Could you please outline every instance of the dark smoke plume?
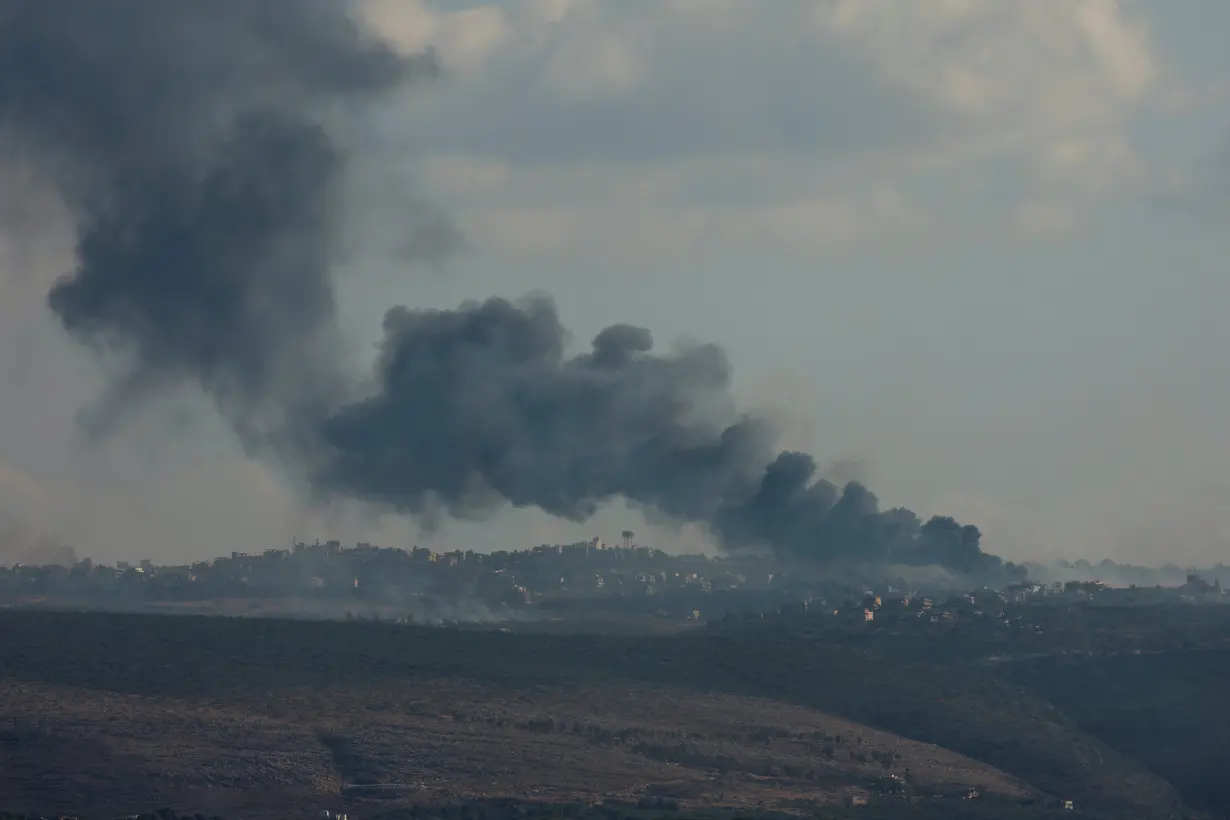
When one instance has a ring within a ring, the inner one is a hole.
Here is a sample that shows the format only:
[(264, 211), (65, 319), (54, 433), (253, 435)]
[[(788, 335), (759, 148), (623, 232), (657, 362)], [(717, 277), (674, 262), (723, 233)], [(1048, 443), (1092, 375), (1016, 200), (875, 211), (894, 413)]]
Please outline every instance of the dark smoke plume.
[(649, 332), (629, 326), (608, 327), (594, 339), (592, 352), (573, 358), (565, 357), (565, 332), (550, 301), (537, 297), (517, 306), (498, 298), (452, 311), (391, 310), (384, 321), (386, 334), (377, 368), (379, 394), (340, 410), (323, 428), (335, 457), (321, 479), (330, 489), (422, 514), (441, 501), (453, 515), (468, 515), (505, 503), (538, 507), (556, 515), (578, 520), (588, 518), (602, 501), (622, 495), (682, 519), (704, 521), (725, 488), (751, 479), (771, 432), (750, 419), (725, 427), (710, 420), (727, 409), (728, 365), (721, 351), (711, 346), (688, 347), (668, 356), (651, 356)]
[(394, 90), (436, 70), (430, 55), (407, 58), (361, 31), (339, 0), (100, 0), (0, 0), (0, 126), (49, 173), (77, 221), (77, 268), (51, 291), (48, 304), (70, 333), (83, 341), (120, 352), (127, 368), (112, 397), (120, 401), (187, 379), (207, 390), (250, 441), (300, 420), (324, 392), (335, 305), (330, 270), (338, 249), (344, 151), (324, 127), (340, 105)]
[(470, 516), (507, 504), (537, 507), (566, 518), (585, 520), (605, 501), (621, 497), (683, 520), (706, 523), (728, 547), (768, 545), (782, 553), (825, 561), (936, 564), (971, 574), (998, 574), (999, 560), (981, 552), (978, 528), (937, 517), (923, 525), (908, 509), (880, 510), (877, 498), (857, 481), (840, 488), (816, 476), (816, 463), (809, 454), (773, 451), (774, 431), (763, 422), (735, 414), (730, 399), (730, 367), (721, 349), (711, 345), (683, 346), (666, 355), (654, 355), (649, 331), (628, 325), (611, 326), (595, 336), (590, 353), (565, 356), (566, 333), (550, 300), (538, 296), (517, 306), (499, 298), (449, 311), (394, 309), (387, 313), (375, 395), (338, 411), (322, 429), (333, 458), (318, 479), (326, 489), (422, 516), (441, 504), (451, 515)]
[[(346, 155), (341, 124), (352, 106), (383, 97), (437, 69), (430, 55), (407, 58), (365, 32), (338, 0), (0, 0), (0, 135), (21, 147), (55, 183), (78, 224), (77, 267), (50, 292), (49, 305), (69, 332), (86, 343), (119, 353), (126, 366), (113, 391), (119, 404), (183, 381), (206, 389), (249, 446), (276, 440), (280, 454), (294, 454), (322, 493), (368, 501), (428, 519), (438, 511), (473, 517), (510, 503), (582, 520), (608, 499), (622, 497), (672, 517), (707, 524), (726, 546), (769, 545), (782, 553), (831, 561), (933, 563), (972, 573), (999, 571), (998, 560), (981, 553), (978, 530), (941, 517), (924, 524), (906, 510), (880, 511), (875, 496), (855, 481), (840, 488), (819, 478), (811, 455), (775, 452), (770, 424), (735, 413), (730, 396), (730, 367), (720, 348), (699, 344), (656, 355), (646, 329), (615, 324), (597, 335), (588, 354), (567, 356), (566, 334), (549, 299), (536, 298), (517, 305), (496, 299), (450, 311), (390, 310), (372, 388), (360, 400), (347, 400), (352, 380), (334, 361), (334, 289)], [(449, 246), (445, 223), (429, 217), (407, 226), (408, 247), (438, 251)]]

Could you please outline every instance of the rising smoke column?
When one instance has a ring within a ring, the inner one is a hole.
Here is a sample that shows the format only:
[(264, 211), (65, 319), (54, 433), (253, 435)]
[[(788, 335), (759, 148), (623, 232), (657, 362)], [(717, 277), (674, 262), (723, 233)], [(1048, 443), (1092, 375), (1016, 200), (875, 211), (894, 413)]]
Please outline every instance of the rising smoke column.
[(49, 293), (48, 305), (70, 333), (85, 343), (118, 351), (127, 366), (108, 403), (114, 413), (142, 394), (188, 380), (210, 394), (250, 444), (273, 432), (283, 434), (312, 414), (337, 377), (331, 361), (334, 294), (330, 270), (337, 256), (346, 152), (325, 126), (340, 106), (396, 91), (411, 80), (436, 73), (431, 55), (404, 57), (359, 29), (338, 0), (105, 0), (0, 0), (0, 130), (25, 160), (33, 160), (53, 180), (77, 222), (77, 267)]
[[(335, 358), (333, 271), (342, 221), (346, 150), (339, 126), (350, 105), (380, 100), (437, 69), (430, 55), (405, 57), (364, 31), (340, 0), (0, 0), (0, 147), (35, 163), (56, 185), (77, 223), (77, 266), (48, 295), (48, 305), (69, 332), (84, 343), (118, 353), (125, 365), (105, 406), (115, 414), (148, 393), (186, 382), (204, 388), (250, 448), (272, 442), (326, 494), (360, 499), (429, 519), (435, 512), (474, 517), (509, 503), (581, 520), (606, 500), (623, 497), (680, 520), (705, 523), (730, 547), (764, 543), (783, 553), (830, 561), (937, 563), (971, 573), (996, 568), (999, 561), (981, 553), (977, 529), (938, 517), (923, 525), (907, 510), (880, 511), (875, 497), (857, 482), (840, 489), (815, 477), (815, 462), (805, 453), (775, 453), (770, 425), (738, 414), (731, 404), (729, 362), (713, 345), (692, 345), (657, 355), (646, 329), (617, 324), (599, 333), (587, 354), (567, 356), (564, 329), (549, 299), (536, 298), (517, 304), (495, 299), (449, 311), (390, 310), (371, 389), (360, 399), (346, 400), (352, 379)], [(440, 220), (407, 225), (412, 249), (448, 247)]]

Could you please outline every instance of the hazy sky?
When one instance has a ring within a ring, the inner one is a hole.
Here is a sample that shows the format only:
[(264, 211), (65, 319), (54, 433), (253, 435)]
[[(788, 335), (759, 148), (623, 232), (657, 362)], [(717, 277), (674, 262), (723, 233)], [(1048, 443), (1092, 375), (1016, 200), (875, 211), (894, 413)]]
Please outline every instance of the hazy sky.
[[(1230, 560), (1230, 386), (1223, 363), (1230, 346), (1230, 52), (1230, 4), (1208, 0), (926, 0), (510, 0), (498, 3), (368, 0), (369, 19), (408, 49), (434, 45), (446, 75), (379, 119), (380, 142), (355, 159), (353, 248), (341, 288), (345, 328), (357, 345), (373, 343), (388, 304), (452, 306), (464, 299), (548, 290), (580, 343), (611, 322), (645, 324), (662, 343), (686, 337), (720, 342), (729, 350), (742, 402), (786, 414), (791, 445), (809, 448), (841, 478), (862, 477), (886, 504), (957, 516), (984, 529), (984, 548), (1012, 559), (1066, 556), (1154, 562)], [(310, 516), (281, 476), (245, 455), (206, 402), (190, 394), (168, 398), (110, 441), (84, 445), (74, 419), (103, 389), (98, 359), (66, 338), (43, 306), (47, 284), (72, 266), (72, 232), (53, 199), (32, 184), (21, 201), (0, 203), (0, 542), (56, 537), (97, 558), (180, 560), (286, 544), (292, 536), (428, 544), (412, 522), (346, 510)], [(443, 547), (517, 547), (634, 529), (661, 546), (705, 548), (703, 533), (654, 530), (622, 507), (577, 526), (522, 512), (481, 524), (449, 524), (429, 540)], [(380, 207), (388, 191), (409, 182), (460, 225), (468, 247), (441, 269), (404, 269), (395, 256), (398, 214)]]

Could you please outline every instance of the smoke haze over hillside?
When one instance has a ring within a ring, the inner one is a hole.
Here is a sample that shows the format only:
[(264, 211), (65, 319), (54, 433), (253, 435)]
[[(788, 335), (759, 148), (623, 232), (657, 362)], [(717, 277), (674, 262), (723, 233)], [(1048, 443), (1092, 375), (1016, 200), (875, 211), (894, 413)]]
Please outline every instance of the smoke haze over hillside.
[[(445, 311), (395, 307), (387, 312), (379, 359), (370, 378), (354, 372), (338, 352), (335, 276), (346, 204), (347, 137), (363, 126), (360, 112), (387, 102), (410, 84), (433, 77), (439, 70), (431, 53), (405, 56), (371, 34), (336, 0), (271, 1), (74, 3), (69, 0), (0, 0), (0, 130), (56, 187), (76, 223), (76, 268), (52, 287), (46, 303), (70, 335), (121, 365), (108, 393), (86, 419), (94, 435), (106, 435), (136, 401), (184, 382), (201, 386), (252, 453), (269, 452), (282, 467), (307, 476), (320, 495), (359, 499), (430, 522), (436, 514), (475, 518), (509, 503), (583, 521), (607, 500), (624, 498), (677, 520), (705, 524), (726, 547), (766, 544), (781, 552), (820, 560), (936, 564), (964, 572), (999, 571), (999, 561), (982, 553), (978, 529), (941, 517), (924, 524), (907, 510), (881, 511), (876, 497), (856, 481), (841, 487), (816, 478), (816, 461), (804, 452), (777, 453), (773, 425), (741, 414), (731, 398), (731, 367), (720, 347), (693, 343), (659, 354), (647, 329), (619, 323), (599, 332), (582, 355), (567, 354), (568, 336), (550, 298), (536, 296), (516, 303), (497, 298)], [(452, 246), (451, 225), (408, 213), (409, 248), (430, 259)]]

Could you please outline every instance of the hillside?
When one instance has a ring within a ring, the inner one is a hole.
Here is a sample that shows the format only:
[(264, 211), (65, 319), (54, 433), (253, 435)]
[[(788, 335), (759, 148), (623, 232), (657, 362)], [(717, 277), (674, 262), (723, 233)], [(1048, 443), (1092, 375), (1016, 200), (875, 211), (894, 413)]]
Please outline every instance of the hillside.
[(0, 612), (0, 655), (6, 659), (4, 672), (12, 680), (155, 697), (242, 704), (285, 700), (289, 691), (390, 685), (421, 689), (426, 681), (466, 679), (505, 690), (533, 687), (649, 687), (751, 696), (805, 707), (966, 755), (1056, 799), (1073, 799), (1086, 806), (1164, 814), (1175, 809), (1178, 799), (1165, 783), (1084, 732), (1047, 701), (980, 671), (897, 661), (871, 652), (840, 649), (811, 642), (730, 639), (710, 636), (644, 637), (526, 634), (409, 628), (367, 623), (328, 623), (196, 617)]
[(1004, 667), (1016, 679), (1045, 695), (1114, 748), (1139, 761), (1172, 783), (1189, 802), (1221, 817), (1230, 816), (1230, 784), (1224, 775), (1230, 748), (1230, 716), (1225, 708), (1225, 683), (1230, 677), (1230, 650), (1191, 650), (1109, 656), (1049, 658)]
[(260, 697), (180, 698), (114, 693), (0, 679), (0, 792), (10, 806), (79, 811), (82, 805), (118, 812), (147, 803), (199, 806), (251, 814), (275, 792), (282, 805), (306, 811), (335, 804), (344, 784), (403, 784), (405, 788), (381, 792), (385, 797), (445, 800), (515, 797), (558, 802), (615, 799), (634, 803), (647, 795), (672, 799), (685, 806), (811, 806), (840, 804), (848, 795), (873, 793), (900, 782), (919, 794), (960, 794), (974, 787), (984, 794), (1026, 799), (1030, 792), (1013, 778), (960, 755), (809, 710), (753, 698), (631, 686), (588, 689), (549, 687), (510, 688), (461, 680), (422, 680), (283, 690)]

